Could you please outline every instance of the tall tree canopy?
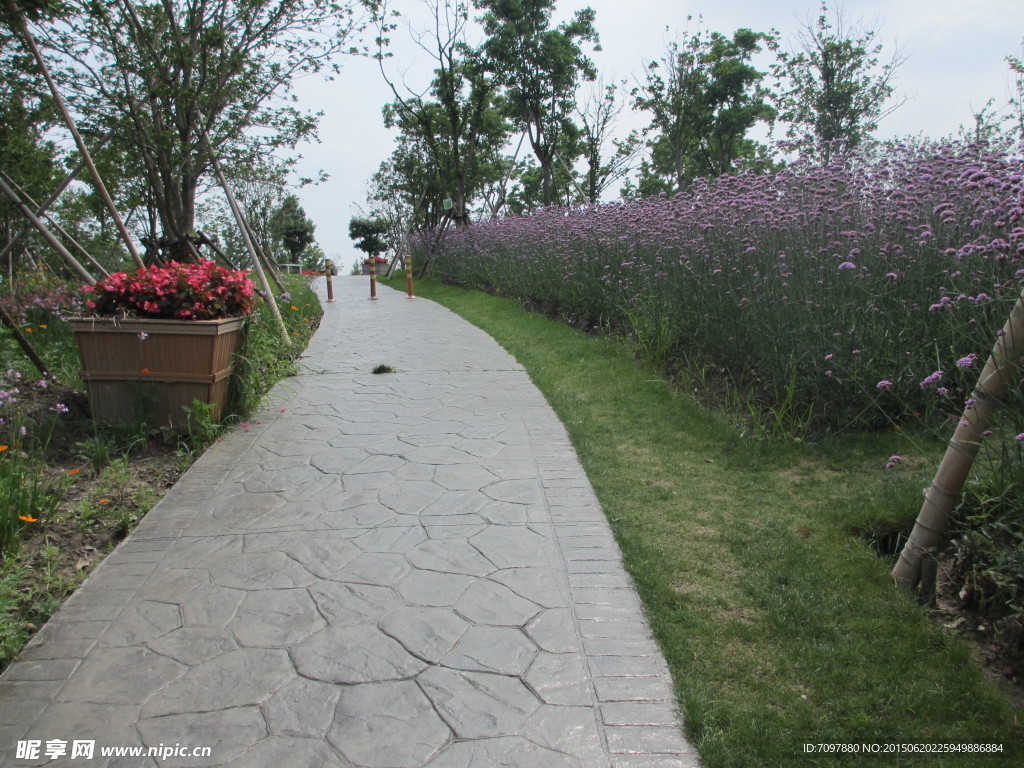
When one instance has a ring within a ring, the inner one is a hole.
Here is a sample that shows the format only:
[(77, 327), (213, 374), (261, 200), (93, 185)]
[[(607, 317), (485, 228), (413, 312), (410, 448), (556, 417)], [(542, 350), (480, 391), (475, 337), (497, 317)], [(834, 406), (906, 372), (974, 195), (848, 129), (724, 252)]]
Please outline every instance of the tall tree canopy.
[(645, 194), (680, 192), (696, 177), (720, 175), (732, 171), (735, 160), (756, 157), (759, 147), (745, 135), (756, 122), (774, 120), (775, 111), (768, 103), (768, 92), (760, 84), (765, 75), (751, 64), (751, 58), (765, 45), (774, 46), (774, 38), (766, 34), (739, 28), (731, 38), (717, 32), (700, 31), (681, 43), (670, 41), (663, 57), (646, 65), (643, 82), (633, 91), (635, 106), (652, 114), (647, 130), (652, 156), (642, 164), (639, 192)]
[(827, 163), (836, 150), (855, 147), (876, 130), (879, 121), (901, 105), (901, 101), (890, 103), (894, 88), (894, 73), (904, 59), (898, 51), (882, 64), (883, 45), (877, 41), (878, 30), (867, 28), (859, 22), (850, 24), (840, 8), (833, 13), (823, 1), (817, 21), (806, 21), (797, 37), (798, 50), (779, 53), (780, 62), (775, 71), (785, 85), (779, 98), (780, 118), (790, 125), (789, 136), (803, 141), (807, 153)]
[(353, 50), (350, 41), (362, 26), (357, 13), (364, 3), (321, 0), (161, 0), (96, 3), (89, 0), (67, 0), (68, 16), (59, 23), (39, 22), (41, 36), (62, 71), (62, 83), (70, 100), (86, 124), (115, 132), (124, 150), (146, 177), (166, 243), (179, 243), (194, 237), (195, 201), (211, 162), (203, 137), (208, 136), (212, 152), (223, 158), (238, 160), (289, 148), (315, 134), (318, 116), (301, 111), (282, 99), (290, 91), (293, 79), (302, 73), (336, 69), (335, 53)]
[(385, 124), (399, 128), (407, 138), (418, 140), (433, 170), (441, 194), (452, 203), (449, 215), (458, 227), (468, 223), (470, 199), (493, 177), (494, 158), (507, 138), (509, 127), (494, 104), (498, 82), (488, 70), (482, 51), (467, 41), (468, 5), (460, 0), (422, 0), (432, 19), (431, 31), (416, 37), (417, 44), (434, 62), (433, 77), (425, 94), (404, 83), (400, 87), (384, 68), (384, 54), (378, 56), (385, 79), (397, 98), (385, 108)]
[[(583, 52), (581, 44), (587, 41), (599, 49), (594, 10), (586, 8), (576, 11), (571, 20), (553, 27), (551, 17), (554, 6), (553, 0), (476, 0), (476, 6), (485, 12), (481, 20), (487, 38), (483, 47), (491, 68), (503, 88), (509, 117), (528, 132), (530, 143), (541, 169), (544, 205), (551, 205), (555, 192), (553, 184), (559, 147), (565, 144), (564, 137), (575, 130), (572, 117), (576, 104), (576, 91), (580, 80), (593, 80), (596, 74), (593, 63)], [(568, 165), (574, 158), (561, 158)]]

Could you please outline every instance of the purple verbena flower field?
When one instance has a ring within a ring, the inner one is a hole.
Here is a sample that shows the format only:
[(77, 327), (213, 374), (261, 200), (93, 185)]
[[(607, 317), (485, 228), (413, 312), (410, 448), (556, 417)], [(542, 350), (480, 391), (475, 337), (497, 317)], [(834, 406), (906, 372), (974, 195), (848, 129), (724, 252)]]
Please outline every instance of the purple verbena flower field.
[[(432, 275), (447, 282), (512, 296), (578, 323), (630, 334), (644, 357), (669, 372), (698, 368), (722, 371), (727, 380), (757, 392), (762, 406), (771, 409), (783, 402), (801, 403), (817, 430), (878, 430), (920, 415), (934, 425), (958, 416), (981, 368), (1024, 285), (1024, 155), (1017, 145), (904, 143), (839, 159), (827, 168), (796, 164), (772, 175), (743, 174), (699, 181), (684, 194), (575, 208), (549, 208), (528, 217), (497, 219), (447, 233), (434, 255)], [(1016, 392), (1003, 429), (1012, 436), (1024, 430), (1024, 399)]]

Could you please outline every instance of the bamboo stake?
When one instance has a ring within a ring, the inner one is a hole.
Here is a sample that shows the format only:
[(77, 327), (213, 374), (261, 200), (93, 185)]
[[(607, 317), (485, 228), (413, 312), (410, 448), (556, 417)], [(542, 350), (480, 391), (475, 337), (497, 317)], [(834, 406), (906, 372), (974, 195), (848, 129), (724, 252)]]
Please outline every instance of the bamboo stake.
[(68, 265), (90, 284), (95, 284), (96, 280), (57, 239), (40, 219), (21, 200), (17, 193), (0, 177), (0, 192), (16, 204), (20, 212), (32, 223), (45, 239), (62, 257)]
[[(38, 206), (35, 212), (38, 217), (44, 215), (49, 208), (63, 193), (85, 167), (85, 163), (81, 163), (71, 173), (66, 176), (42, 206)], [(30, 230), (26, 228), (18, 232), (0, 251), (0, 258), (17, 248)], [(100, 146), (106, 143), (111, 134), (107, 133), (101, 139)]]
[(218, 258), (219, 257), (226, 266), (232, 269), (237, 269), (236, 265), (234, 265), (224, 252), (217, 245), (211, 238), (201, 231), (198, 231), (197, 234), (200, 244), (210, 248)]
[[(1024, 352), (1024, 291), (1023, 289), (1001, 333), (997, 339), (971, 396), (971, 404), (966, 407), (924, 500), (913, 529), (891, 574), (896, 583), (912, 590), (922, 591), (922, 569), (925, 562), (936, 557), (941, 537), (947, 527), (954, 508), (980, 448), (983, 433), (987, 428), (994, 413), (1006, 393), (1012, 365)], [(930, 600), (930, 595), (919, 594), (919, 599)]]
[(262, 262), (266, 270), (277, 286), (280, 292), (284, 293), (286, 291), (280, 277), (274, 268), (269, 257), (263, 249), (259, 241), (247, 220), (243, 216), (241, 224), (246, 230), (258, 257), (262, 259)]
[(60, 234), (73, 246), (100, 272), (103, 277), (109, 277), (109, 272), (74, 238), (49, 214), (45, 212), (48, 205), (41, 206), (22, 188), (1, 170), (0, 175), (30, 204), (36, 208), (36, 214), (45, 216), (56, 231)]
[[(75, 141), (77, 147), (98, 191), (111, 214), (117, 228), (132, 258), (140, 268), (146, 268), (136, 249), (131, 237), (112, 200), (69, 111), (54, 82), (44, 59), (29, 28), (27, 18), (23, 15), (19, 15), (21, 27), (25, 40), (45, 79), (58, 109)], [(9, 0), (8, 4), (12, 11), (17, 13), (14, 3)]]
[(204, 131), (203, 138), (204, 142), (210, 153), (213, 167), (220, 183), (224, 190), (235, 219), (241, 231), (242, 235), (274, 320), (278, 326), (286, 347), (290, 347), (291, 343), (286, 326), (280, 313), (278, 306), (248, 232), (239, 206), (225, 178), (219, 162), (214, 153), (208, 136)]
[(52, 377), (45, 364), (20, 329), (14, 319), (2, 305), (0, 305), (0, 320), (3, 324), (8, 326), (12, 332), (19, 345), (39, 371), (46, 380)]

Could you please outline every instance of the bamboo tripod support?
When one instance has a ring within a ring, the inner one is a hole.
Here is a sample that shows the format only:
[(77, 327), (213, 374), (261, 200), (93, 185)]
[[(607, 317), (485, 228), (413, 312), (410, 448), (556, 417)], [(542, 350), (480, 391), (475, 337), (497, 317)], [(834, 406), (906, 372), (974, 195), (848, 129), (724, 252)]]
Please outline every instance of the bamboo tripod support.
[[(930, 591), (932, 586), (924, 578), (925, 563), (934, 560), (939, 544), (979, 450), (984, 433), (1006, 393), (1014, 362), (1024, 354), (1024, 291), (1022, 291), (996, 341), (930, 486), (912, 531), (891, 574), (896, 583), (920, 592)], [(929, 600), (931, 595), (919, 594), (919, 599)]]

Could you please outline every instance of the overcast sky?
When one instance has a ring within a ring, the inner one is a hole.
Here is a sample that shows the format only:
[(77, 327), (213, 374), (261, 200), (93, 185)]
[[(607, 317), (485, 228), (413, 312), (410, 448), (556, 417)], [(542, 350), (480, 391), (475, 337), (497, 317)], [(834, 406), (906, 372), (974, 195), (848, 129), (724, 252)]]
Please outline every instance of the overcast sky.
[[(847, 18), (881, 30), (878, 38), (889, 55), (898, 48), (907, 59), (897, 72), (896, 92), (908, 101), (883, 122), (877, 135), (881, 138), (921, 134), (934, 137), (950, 136), (992, 97), (1001, 105), (1008, 100), (1011, 78), (1005, 59), (1008, 55), (1020, 56), (1024, 25), (1023, 0), (848, 0), (842, 5)], [(374, 61), (348, 57), (339, 78), (329, 83), (308, 79), (299, 83), (296, 91), (302, 106), (325, 112), (321, 124), (321, 144), (302, 146), (301, 174), (311, 176), (321, 169), (330, 174), (327, 182), (298, 191), (305, 210), (316, 225), (316, 237), (326, 253), (346, 269), (359, 256), (347, 234), (348, 221), (365, 200), (367, 180), (391, 151), (394, 134), (383, 127), (380, 108), (393, 98)], [(662, 56), (666, 40), (697, 29), (694, 21), (687, 24), (687, 16), (702, 16), (706, 29), (729, 34), (742, 26), (758, 31), (779, 30), (785, 47), (794, 47), (793, 37), (803, 22), (816, 18), (819, 4), (812, 0), (560, 0), (554, 13), (557, 20), (568, 18), (574, 10), (588, 6), (594, 8), (603, 51), (590, 54), (606, 80), (631, 79), (642, 72), (644, 62)], [(392, 73), (405, 72), (410, 81), (429, 79), (430, 61), (408, 44), (408, 33), (400, 29), (393, 34), (393, 58), (386, 64)], [(392, 0), (395, 9), (413, 17), (420, 5), (419, 0)], [(636, 128), (646, 123), (642, 115), (632, 118)]]

